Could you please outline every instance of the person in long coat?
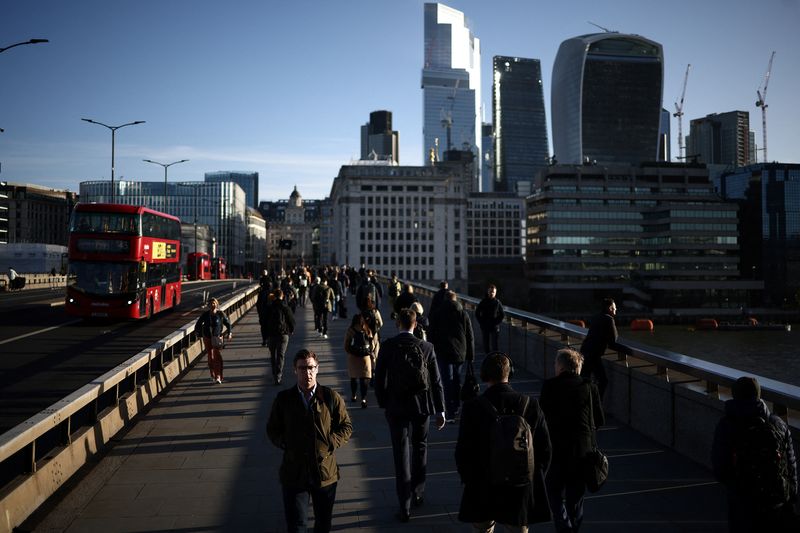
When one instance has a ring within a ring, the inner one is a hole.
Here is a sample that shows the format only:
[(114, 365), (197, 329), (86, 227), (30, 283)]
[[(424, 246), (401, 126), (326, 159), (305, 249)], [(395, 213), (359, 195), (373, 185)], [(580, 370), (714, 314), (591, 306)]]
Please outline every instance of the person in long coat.
[[(490, 432), (495, 414), (488, 409), (479, 397), (464, 403), (455, 453), (456, 465), (464, 487), (459, 513), (459, 520), (472, 523), (477, 532), (490, 532), (497, 522), (514, 531), (526, 531), (529, 524), (551, 521), (551, 516), (545, 486), (545, 476), (551, 460), (551, 445), (547, 422), (537, 401), (530, 397), (522, 415), (530, 426), (533, 438), (534, 456), (534, 470), (532, 482), (522, 487), (492, 485), (489, 461), (490, 453)], [(525, 395), (514, 390), (509, 383), (511, 362), (507, 355), (497, 352), (486, 358), (481, 367), (481, 379), (489, 385), (483, 396), (500, 412), (512, 409), (519, 410), (525, 399)]]
[(582, 523), (584, 494), (586, 489), (582, 467), (585, 456), (594, 446), (596, 428), (604, 424), (605, 420), (599, 392), (596, 385), (580, 375), (584, 357), (575, 350), (566, 348), (558, 351), (555, 363), (556, 377), (545, 380), (541, 389), (540, 403), (548, 424), (553, 448), (553, 460), (546, 477), (549, 503), (557, 531), (577, 531)]
[(344, 348), (347, 354), (347, 365), (351, 389), (351, 402), (357, 401), (357, 390), (360, 385), (361, 405), (363, 409), (367, 407), (367, 396), (369, 381), (373, 376), (374, 365), (373, 358), (378, 350), (378, 337), (372, 332), (362, 314), (355, 314), (351, 320), (351, 324), (345, 334), (344, 343)]

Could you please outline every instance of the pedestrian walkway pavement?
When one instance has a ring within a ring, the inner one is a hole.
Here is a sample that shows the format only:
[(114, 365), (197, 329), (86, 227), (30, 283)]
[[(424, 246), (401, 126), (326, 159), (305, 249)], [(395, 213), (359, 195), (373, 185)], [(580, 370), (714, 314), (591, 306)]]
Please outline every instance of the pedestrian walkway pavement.
[[(203, 357), (100, 459), (24, 526), (25, 531), (112, 532), (183, 531), (285, 532), (278, 472), (282, 453), (266, 439), (265, 425), (273, 399), (280, 389), (295, 385), (291, 364), (293, 354), (302, 347), (314, 350), (320, 357), (319, 382), (338, 390), (348, 403), (354, 428), (351, 441), (336, 453), (341, 470), (333, 521), (335, 531), (377, 532), (402, 531), (468, 532), (473, 529), (457, 519), (462, 489), (453, 458), (458, 426), (449, 424), (441, 431), (431, 428), (428, 459), (428, 479), (424, 505), (413, 512), (411, 522), (402, 525), (393, 517), (398, 507), (388, 426), (370, 391), (368, 409), (351, 402), (343, 339), (349, 320), (331, 321), (328, 340), (320, 338), (314, 330), (311, 306), (296, 309), (297, 329), (290, 341), (283, 386), (274, 386), (266, 347), (262, 347), (256, 311), (252, 310), (234, 327), (234, 337), (223, 353), (226, 382), (212, 385)], [(599, 493), (587, 496), (583, 532), (619, 533), (726, 532), (724, 490), (705, 469), (612, 420), (599, 433), (599, 446), (610, 456), (610, 479)], [(537, 395), (542, 381), (518, 369), (512, 383), (516, 388)], [(385, 311), (384, 339), (396, 333)], [(552, 523), (534, 525), (530, 531), (554, 531)], [(356, 309), (350, 296), (349, 310)]]

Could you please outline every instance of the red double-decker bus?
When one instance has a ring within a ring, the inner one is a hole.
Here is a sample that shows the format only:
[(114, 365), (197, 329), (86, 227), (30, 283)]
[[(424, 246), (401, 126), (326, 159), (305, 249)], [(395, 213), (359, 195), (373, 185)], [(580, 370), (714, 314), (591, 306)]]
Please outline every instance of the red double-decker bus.
[(212, 278), (211, 267), (211, 259), (209, 253), (199, 252), (193, 252), (188, 254), (187, 259), (187, 279), (192, 281), (197, 280), (209, 280)]
[(214, 258), (212, 261), (212, 275), (213, 279), (219, 279), (217, 280), (228, 279), (226, 262), (224, 258)]
[(82, 317), (125, 318), (144, 318), (179, 304), (181, 296), (180, 239), (180, 222), (178, 218), (141, 206), (90, 203), (76, 205), (70, 221), (69, 258), (66, 300), (66, 309), (69, 314)]

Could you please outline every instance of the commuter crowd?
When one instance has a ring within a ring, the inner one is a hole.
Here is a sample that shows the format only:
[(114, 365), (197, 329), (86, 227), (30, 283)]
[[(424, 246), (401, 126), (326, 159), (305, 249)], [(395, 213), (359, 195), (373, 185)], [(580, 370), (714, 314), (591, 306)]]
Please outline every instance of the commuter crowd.
[[(366, 410), (374, 401), (383, 410), (392, 449), (397, 503), (396, 520), (406, 524), (424, 504), (430, 423), (440, 430), (447, 424), (459, 425), (454, 458), (463, 488), (458, 518), (478, 532), (507, 531), (526, 532), (531, 525), (551, 522), (556, 532), (578, 532), (583, 524), (585, 492), (599, 490), (609, 473), (607, 459), (598, 448), (596, 430), (605, 423), (603, 400), (608, 384), (602, 358), (607, 349), (631, 353), (617, 338), (615, 301), (604, 298), (579, 351), (564, 347), (555, 354), (554, 377), (544, 380), (538, 399), (515, 390), (513, 355), (500, 351), (501, 327), (507, 317), (496, 286), (489, 285), (473, 316), (481, 331), (480, 389), (473, 380), (476, 354), (472, 317), (444, 280), (425, 311), (411, 284), (402, 282), (393, 274), (384, 286), (364, 264), (360, 269), (344, 266), (312, 268), (298, 267), (287, 273), (263, 272), (256, 306), (263, 345), (269, 352), (274, 385), (282, 387), (286, 355), (296, 326), (296, 308), (313, 307), (315, 334), (328, 340), (330, 321), (348, 320), (343, 338), (332, 340), (346, 360), (351, 406)], [(346, 444), (355, 430), (344, 396), (317, 380), (320, 362), (315, 352), (304, 346), (291, 349), (292, 382), (278, 393), (271, 407), (266, 432), (270, 441), (284, 453), (279, 473), (287, 531), (307, 531), (309, 501), (314, 509), (314, 532), (330, 532), (339, 477), (336, 450)], [(754, 378), (742, 378), (733, 385), (733, 395), (714, 435), (713, 460), (715, 477), (728, 488), (730, 531), (799, 531), (793, 509), (798, 493), (797, 469), (791, 435), (784, 421), (769, 412)], [(198, 321), (214, 383), (223, 383), (221, 349), (232, 327), (215, 300)], [(384, 297), (390, 312), (388, 324), (379, 310)]]

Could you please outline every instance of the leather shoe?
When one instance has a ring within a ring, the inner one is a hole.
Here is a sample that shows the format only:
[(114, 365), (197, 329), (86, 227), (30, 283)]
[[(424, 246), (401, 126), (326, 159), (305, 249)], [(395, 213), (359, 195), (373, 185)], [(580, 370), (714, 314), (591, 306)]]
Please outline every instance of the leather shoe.
[(396, 517), (400, 522), (404, 523), (408, 523), (410, 520), (410, 513), (404, 510), (400, 510), (396, 513)]
[(421, 507), (424, 503), (424, 496), (422, 495), (414, 495), (412, 501), (412, 505), (415, 507)]

